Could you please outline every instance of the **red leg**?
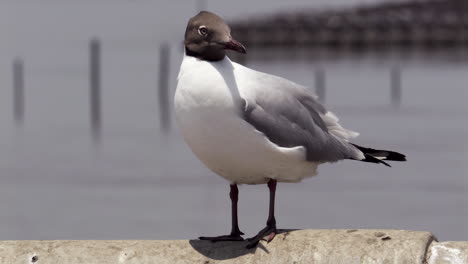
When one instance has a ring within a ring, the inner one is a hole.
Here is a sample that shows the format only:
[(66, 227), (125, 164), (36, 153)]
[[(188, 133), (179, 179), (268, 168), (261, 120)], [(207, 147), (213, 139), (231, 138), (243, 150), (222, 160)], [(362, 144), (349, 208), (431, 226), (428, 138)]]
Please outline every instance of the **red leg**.
[(245, 234), (244, 233), (240, 231), (238, 224), (237, 204), (238, 202), (238, 189), (236, 184), (231, 184), (230, 187), (231, 208), (232, 214), (232, 226), (231, 233), (228, 235), (219, 236), (215, 237), (199, 237), (200, 240), (207, 240), (215, 242), (218, 241), (241, 241), (245, 240), (240, 236)]
[(277, 233), (275, 214), (274, 209), (275, 211), (275, 197), (277, 181), (272, 179), (270, 179), (268, 183), (268, 187), (270, 192), (269, 211), (269, 215), (267, 221), (267, 226), (263, 229), (254, 237), (248, 239), (250, 243), (247, 246), (247, 248), (252, 248), (258, 245), (260, 240), (265, 240), (268, 242), (272, 241)]

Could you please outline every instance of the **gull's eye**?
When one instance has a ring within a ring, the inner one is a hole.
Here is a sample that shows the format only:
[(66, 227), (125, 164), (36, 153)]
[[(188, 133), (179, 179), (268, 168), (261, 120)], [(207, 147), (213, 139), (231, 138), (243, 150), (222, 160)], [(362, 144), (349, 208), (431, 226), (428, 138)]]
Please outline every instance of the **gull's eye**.
[(203, 26), (203, 25), (198, 28), (198, 33), (203, 36), (209, 35), (208, 34), (208, 28), (207, 30), (206, 26)]

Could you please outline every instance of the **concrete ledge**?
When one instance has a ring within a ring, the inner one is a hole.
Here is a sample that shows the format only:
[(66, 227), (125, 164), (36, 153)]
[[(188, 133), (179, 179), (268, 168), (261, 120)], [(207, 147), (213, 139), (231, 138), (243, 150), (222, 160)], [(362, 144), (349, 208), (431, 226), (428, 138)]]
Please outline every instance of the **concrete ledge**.
[(427, 264), (464, 264), (468, 263), (468, 242), (464, 241), (459, 241), (437, 242), (434, 241), (430, 246), (427, 258)]
[(97, 240), (87, 241), (0, 241), (0, 263), (16, 264), (33, 263), (43, 264), (50, 263), (85, 263), (89, 264), (126, 263), (202, 263), (206, 264), (219, 262), (228, 263), (331, 263), (335, 264), (344, 263), (427, 263), (431, 264), (448, 263), (468, 263), (468, 242), (446, 242), (438, 243), (430, 232), (424, 232), (397, 230), (296, 230), (282, 232), (269, 245), (263, 242), (255, 249), (249, 250), (245, 249), (246, 242), (222, 242), (214, 243), (196, 240), (154, 241), (150, 240), (116, 241)]

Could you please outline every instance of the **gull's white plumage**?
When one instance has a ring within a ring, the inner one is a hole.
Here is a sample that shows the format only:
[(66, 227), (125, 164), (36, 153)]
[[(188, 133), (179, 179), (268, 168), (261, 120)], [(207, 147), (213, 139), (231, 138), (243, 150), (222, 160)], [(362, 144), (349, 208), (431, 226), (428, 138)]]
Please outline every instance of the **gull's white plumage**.
[(244, 233), (239, 228), (237, 216), (237, 206), (239, 195), (237, 184), (256, 184), (267, 183), (270, 195), (269, 211), (266, 227), (248, 241), (246, 248), (253, 248), (262, 240), (271, 241), (277, 233), (275, 214), (275, 197), (277, 181), (284, 182), (296, 182), (306, 177), (315, 175), (318, 164), (348, 159), (383, 164), (389, 166), (384, 160), (405, 161), (405, 155), (391, 151), (367, 148), (352, 143), (348, 141), (359, 134), (343, 128), (338, 122), (338, 118), (317, 101), (317, 97), (305, 87), (283, 78), (255, 71), (230, 61), (226, 54), (226, 50), (231, 50), (246, 54), (246, 48), (231, 36), (230, 28), (222, 18), (211, 12), (202, 11), (188, 21), (184, 37), (185, 55), (180, 70), (175, 98), (175, 113), (185, 140), (199, 159), (209, 168), (230, 182), (230, 192), (232, 220), (231, 234), (213, 237), (199, 237), (203, 240), (218, 241), (242, 241)]
[[(256, 184), (265, 183), (270, 179), (274, 179), (284, 182), (296, 182), (306, 177), (315, 175), (317, 167), (321, 162), (306, 161), (306, 149), (302, 146), (288, 148), (279, 146), (270, 141), (264, 134), (258, 131), (250, 124), (243, 119), (239, 102), (244, 98), (252, 97), (251, 93), (262, 83), (261, 79), (269, 75), (255, 71), (230, 61), (227, 57), (221, 61), (213, 62), (204, 61), (190, 56), (185, 56), (181, 65), (175, 97), (175, 111), (178, 122), (187, 143), (200, 160), (209, 168), (232, 183), (241, 184)], [(356, 136), (355, 132), (349, 131), (339, 126), (337, 118), (329, 112), (322, 116), (331, 134), (344, 140)], [(364, 158), (361, 152), (357, 151), (357, 158)]]

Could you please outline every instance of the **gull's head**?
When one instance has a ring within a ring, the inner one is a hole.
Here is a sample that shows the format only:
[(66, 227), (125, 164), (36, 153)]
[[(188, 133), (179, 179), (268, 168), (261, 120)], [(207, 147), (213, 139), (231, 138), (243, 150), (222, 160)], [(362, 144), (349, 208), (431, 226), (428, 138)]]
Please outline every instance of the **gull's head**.
[(215, 14), (207, 11), (203, 11), (190, 19), (186, 29), (184, 42), (187, 54), (197, 57), (204, 60), (213, 61), (222, 60), (225, 56), (227, 48), (241, 53), (246, 53), (245, 47), (231, 36), (231, 31), (229, 27), (222, 18)]

